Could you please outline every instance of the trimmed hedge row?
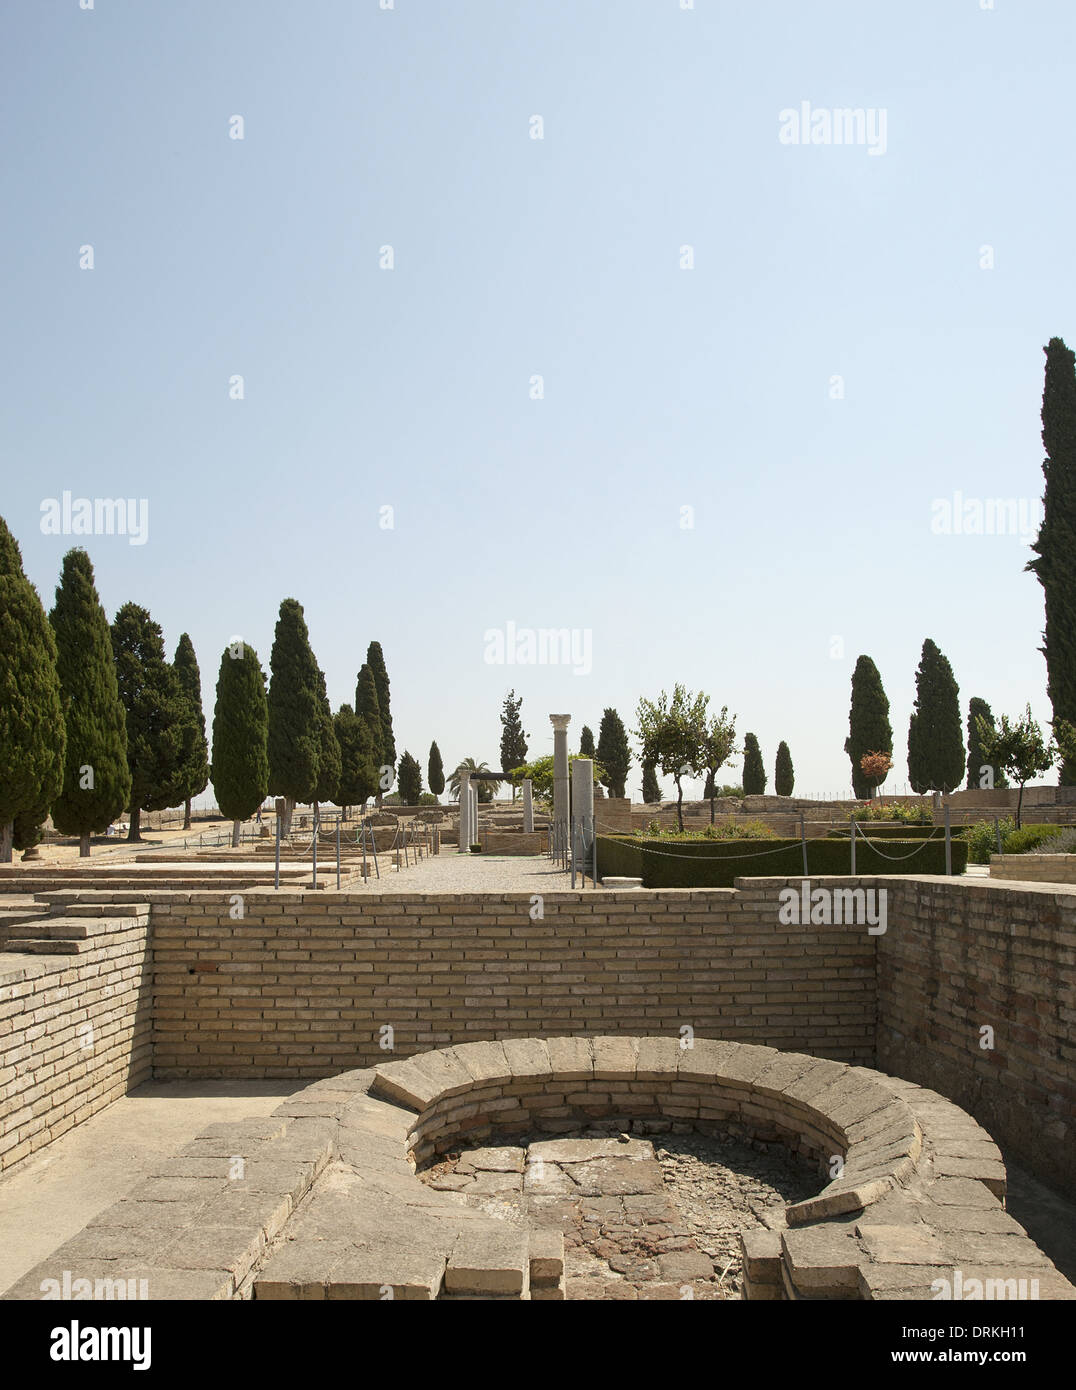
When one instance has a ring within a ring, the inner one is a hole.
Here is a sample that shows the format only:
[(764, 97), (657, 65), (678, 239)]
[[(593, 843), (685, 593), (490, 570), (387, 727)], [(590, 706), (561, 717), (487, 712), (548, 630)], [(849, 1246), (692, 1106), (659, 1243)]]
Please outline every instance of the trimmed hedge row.
[[(686, 841), (647, 839), (635, 836), (598, 836), (598, 875), (641, 877), (644, 887), (732, 887), (737, 877), (795, 877), (803, 875), (803, 844), (798, 838), (773, 841)], [(857, 841), (856, 868), (857, 875), (923, 874), (945, 875), (945, 848), (944, 841), (920, 839), (893, 842), (883, 853)], [(844, 840), (816, 839), (807, 841), (808, 874), (816, 876), (850, 876), (850, 844)], [(967, 867), (968, 844), (955, 838), (951, 843), (952, 873), (961, 875)]]
[[(889, 823), (874, 823), (869, 822), (857, 822), (858, 838), (865, 834), (869, 839), (940, 839), (944, 842), (945, 834), (944, 826), (909, 825)], [(850, 826), (844, 825), (827, 830), (827, 838), (848, 840), (850, 836)], [(968, 828), (952, 826), (950, 838), (954, 839)]]

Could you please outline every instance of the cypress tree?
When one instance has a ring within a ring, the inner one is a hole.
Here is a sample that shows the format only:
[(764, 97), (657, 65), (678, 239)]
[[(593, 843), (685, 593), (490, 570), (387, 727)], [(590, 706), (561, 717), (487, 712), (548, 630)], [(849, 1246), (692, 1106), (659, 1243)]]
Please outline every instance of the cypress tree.
[(375, 787), (372, 794), (380, 805), (383, 790), (389, 789), (381, 787), (381, 768), (391, 766), (384, 763), (383, 754), (383, 730), (376, 684), (372, 670), (368, 664), (364, 664), (358, 673), (356, 689), (356, 713), (365, 720), (374, 742)]
[(319, 669), (318, 678), (320, 713), (320, 730), (318, 776), (315, 792), (315, 810), (318, 802), (325, 801), (339, 804), (339, 787), (342, 763), (340, 746), (336, 735), (333, 717), (327, 694), (324, 675)]
[(436, 740), (431, 745), (428, 760), (427, 781), (430, 792), (439, 797), (444, 791), (445, 781), (442, 758)]
[(852, 785), (856, 799), (870, 799), (876, 784), (866, 779), (861, 767), (861, 760), (867, 753), (876, 752), (892, 755), (893, 738), (889, 715), (889, 704), (877, 667), (871, 658), (860, 654), (853, 672), (849, 726), (850, 732), (844, 746), (852, 764)]
[[(996, 725), (988, 702), (978, 697), (972, 697), (969, 704), (968, 731), (967, 789), (980, 789), (980, 780), (983, 774), (983, 769), (989, 764), (982, 746), (977, 721), (981, 716), (992, 726)], [(992, 766), (993, 780), (991, 784), (994, 788), (1004, 788), (1009, 785), (1004, 767)]]
[(593, 733), (589, 726), (584, 725), (581, 730), (580, 737), (579, 752), (579, 756), (585, 758), (594, 759), (596, 755), (595, 752), (595, 743)]
[(188, 634), (183, 632), (179, 640), (173, 664), (184, 704), (184, 724), (179, 774), (179, 790), (184, 803), (184, 829), (189, 829), (191, 824), (191, 800), (205, 790), (209, 780), (209, 763), (202, 698), (200, 672), (192, 642)]
[(51, 808), (54, 825), (61, 834), (80, 836), (80, 857), (89, 857), (91, 834), (103, 832), (129, 805), (132, 781), (128, 765), (125, 711), (119, 693), (109, 625), (95, 587), (92, 564), (85, 550), (73, 549), (64, 557), (61, 578), (50, 619), (57, 646), (57, 667), (67, 739), (62, 787)]
[[(1042, 439), (1047, 454), (1042, 467), (1045, 480), (1043, 520), (1033, 549), (1036, 556), (1025, 567), (1036, 574), (1044, 590), (1045, 618), (1042, 652), (1047, 662), (1047, 690), (1053, 706), (1054, 719), (1076, 723), (1076, 357), (1061, 338), (1052, 338), (1047, 346), (1042, 413)], [(1076, 763), (1065, 759), (1058, 778), (1061, 785), (1076, 785)]]
[(160, 810), (177, 804), (181, 798), (179, 782), (186, 707), (174, 669), (166, 660), (161, 628), (145, 609), (129, 602), (119, 609), (110, 629), (120, 697), (126, 713), (127, 753), (131, 778), (129, 842), (139, 842), (141, 810)]
[(925, 639), (921, 659), (916, 675), (916, 699), (909, 726), (908, 749), (909, 779), (914, 790), (920, 794), (930, 791), (950, 791), (958, 787), (964, 778), (966, 765), (958, 687), (949, 662), (931, 639)]
[(745, 795), (763, 795), (768, 781), (757, 737), (752, 733), (746, 733), (744, 740), (743, 786)]
[(23, 572), (20, 548), (0, 517), (0, 862), (10, 862), (13, 841), (17, 832), (20, 846), (29, 850), (39, 837), (38, 829), (62, 786), (66, 739), (59, 684), (55, 638), (36, 591)]
[[(522, 727), (521, 714), (522, 697), (516, 698), (512, 689), (505, 698), (501, 712), (502, 733), (500, 743), (501, 770), (510, 771), (525, 764), (528, 750), (527, 736)], [(516, 784), (512, 783), (512, 800), (516, 798)]]
[(232, 845), (239, 845), (240, 824), (256, 813), (268, 794), (269, 768), (267, 751), (268, 729), (268, 708), (264, 674), (256, 651), (246, 643), (224, 649), (219, 669), (212, 732), (213, 742), (211, 776), (217, 803), (222, 815), (233, 821)]
[(311, 647), (302, 607), (295, 599), (288, 598), (281, 603), (270, 659), (271, 676), (268, 693), (268, 730), (269, 792), (285, 798), (284, 834), (290, 833), (292, 813), (296, 804), (309, 802), (315, 798), (318, 782), (318, 759), (323, 727), (318, 668)]
[(417, 760), (405, 750), (400, 760), (398, 772), (398, 787), (402, 804), (410, 806), (418, 804), (423, 789), (422, 784), (421, 769)]
[(381, 764), (394, 769), (397, 762), (390, 708), (389, 680), (381, 645), (376, 641), (369, 644), (366, 663), (372, 673), (376, 690), (382, 735), (380, 751)]
[(361, 715), (356, 714), (351, 705), (343, 704), (334, 718), (334, 728), (340, 751), (341, 765), (338, 796), (338, 804), (346, 810), (352, 806), (363, 808), (367, 799), (375, 795), (378, 789), (378, 765), (375, 753), (375, 740), (367, 722)]
[(775, 767), (775, 791), (778, 796), (791, 796), (794, 788), (794, 769), (789, 749), (786, 741), (781, 741), (777, 751)]
[(643, 762), (643, 773), (642, 794), (644, 803), (653, 804), (661, 801), (661, 789), (656, 775), (654, 763)]
[[(628, 775), (633, 760), (626, 730), (615, 708), (605, 708), (600, 726), (596, 757), (604, 772), (602, 780), (611, 797), (623, 799)], [(660, 794), (655, 799), (660, 800)]]

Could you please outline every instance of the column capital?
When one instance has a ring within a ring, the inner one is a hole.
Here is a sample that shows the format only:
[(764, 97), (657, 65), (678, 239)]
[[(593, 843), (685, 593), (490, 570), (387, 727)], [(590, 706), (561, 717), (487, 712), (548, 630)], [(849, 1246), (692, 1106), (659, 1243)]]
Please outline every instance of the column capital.
[(570, 722), (571, 718), (571, 714), (550, 714), (549, 717), (555, 731), (566, 730)]

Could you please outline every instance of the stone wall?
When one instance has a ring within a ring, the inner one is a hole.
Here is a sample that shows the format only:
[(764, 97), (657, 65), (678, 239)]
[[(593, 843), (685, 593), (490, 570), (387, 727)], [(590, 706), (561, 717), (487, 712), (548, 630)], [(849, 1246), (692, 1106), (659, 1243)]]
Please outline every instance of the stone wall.
[(22, 933), (8, 924), (0, 961), (0, 1170), (8, 1169), (151, 1076), (151, 989), (147, 906), (120, 909), (116, 915), (33, 916)]
[(1076, 1050), (1071, 1039), (1076, 1012), (1076, 894), (1045, 888), (919, 878), (901, 880), (891, 901), (889, 931), (878, 939), (878, 1067), (936, 1090), (974, 1114), (1008, 1153), (1018, 1157), (1045, 1180), (1076, 1194), (1073, 1148), (1076, 1105)]
[(1069, 884), (1076, 884), (1076, 854), (1035, 854), (1029, 853), (1016, 855), (992, 854), (990, 864), (990, 878), (995, 879), (1025, 882), (1047, 882)]
[(772, 881), (749, 889), (547, 893), (536, 921), (530, 895), (379, 895), (246, 893), (242, 920), (232, 920), (222, 894), (188, 894), (155, 904), (155, 1076), (315, 1077), (384, 1060), (380, 1029), (391, 1025), (396, 1056), (455, 1043), (551, 1033), (663, 1033), (676, 1037), (684, 1024), (702, 1034), (807, 1052), (843, 1061), (870, 1062), (875, 1052), (874, 940), (861, 926), (803, 927), (778, 924), (776, 892)]

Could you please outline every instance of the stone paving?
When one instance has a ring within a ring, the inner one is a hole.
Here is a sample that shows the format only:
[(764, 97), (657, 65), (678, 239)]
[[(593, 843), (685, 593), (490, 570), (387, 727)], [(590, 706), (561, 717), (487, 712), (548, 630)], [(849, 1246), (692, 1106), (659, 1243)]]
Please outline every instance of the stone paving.
[[(348, 893), (366, 892), (412, 896), (418, 893), (541, 893), (571, 890), (571, 875), (560, 869), (546, 856), (499, 856), (482, 854), (461, 854), (453, 848), (445, 848), (437, 855), (429, 856), (396, 872), (393, 855), (379, 855), (383, 865), (380, 880), (375, 876), (371, 865), (368, 881), (348, 881)], [(577, 876), (577, 890), (590, 885)]]
[[(482, 1212), (531, 1229), (554, 1228), (564, 1233), (566, 1298), (585, 1300), (719, 1300), (740, 1298), (741, 1232), (784, 1229), (786, 1203), (810, 1196), (818, 1187), (818, 1174), (809, 1167), (736, 1141), (709, 1138), (667, 1121), (635, 1121), (631, 1133), (610, 1134), (598, 1126), (568, 1138), (505, 1135), (505, 1141), (451, 1156), (420, 1175), (435, 1190), (456, 1194)], [(642, 1133), (665, 1135), (659, 1147)]]

